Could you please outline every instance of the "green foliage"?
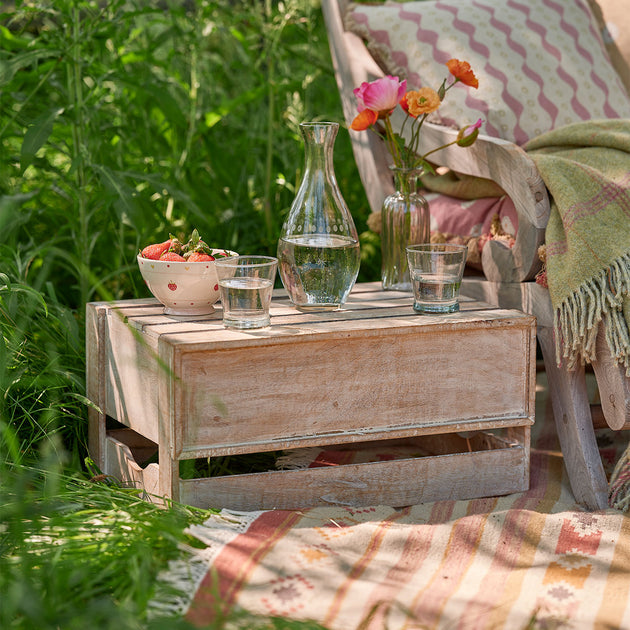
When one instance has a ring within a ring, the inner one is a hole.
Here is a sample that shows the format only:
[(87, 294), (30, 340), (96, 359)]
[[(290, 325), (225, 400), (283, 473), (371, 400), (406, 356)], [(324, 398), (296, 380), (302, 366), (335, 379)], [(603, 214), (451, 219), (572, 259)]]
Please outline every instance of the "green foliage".
[(183, 528), (191, 520), (200, 519), (194, 510), (178, 506), (166, 511), (140, 499), (135, 491), (118, 490), (61, 475), (53, 460), (46, 460), (47, 470), (28, 467), (3, 467), (3, 482), (0, 488), (0, 523), (4, 524), (0, 548), (0, 587), (3, 593), (3, 604), (0, 608), (0, 628), (81, 628), (89, 618), (89, 626), (97, 628), (126, 628), (139, 627), (131, 621), (140, 618), (152, 591), (152, 581), (156, 573), (176, 551), (177, 542), (184, 541)]
[[(196, 226), (210, 245), (249, 253), (274, 254), (281, 226), (301, 177), (303, 151), (297, 125), (304, 119), (343, 120), (321, 14), (317, 0), (254, 1), (250, 0), (202, 0), (195, 2), (51, 0), (38, 2), (16, 1), (14, 11), (0, 15), (0, 247), (4, 288), (2, 298), (28, 305), (17, 326), (7, 309), (0, 312), (9, 367), (3, 367), (3, 393), (10, 382), (16, 395), (4, 399), (2, 420), (20, 437), (30, 427), (34, 428), (26, 443), (38, 443), (58, 420), (71, 449), (84, 449), (85, 406), (71, 404), (83, 391), (83, 314), (86, 301), (148, 296), (134, 260), (140, 246), (165, 239), (170, 232), (184, 237)], [(342, 128), (335, 149), (337, 178), (361, 233), (365, 231), (368, 208), (352, 156), (348, 133)], [(376, 278), (378, 250), (364, 233), (361, 279)], [(41, 411), (48, 417), (43, 426), (35, 416)], [(33, 373), (30, 379), (15, 378), (21, 371)]]
[[(156, 630), (160, 628), (183, 629), (192, 627), (182, 619), (169, 617), (147, 619), (147, 606), (154, 593), (156, 574), (178, 555), (178, 544), (194, 545), (195, 541), (183, 532), (186, 525), (207, 518), (207, 512), (176, 504), (164, 509), (143, 499), (135, 489), (113, 487), (62, 474), (54, 458), (42, 460), (43, 468), (0, 466), (4, 480), (0, 487), (0, 590), (3, 596), (0, 611), (0, 627), (30, 630), (81, 629), (85, 627), (118, 630), (146, 628)], [(235, 614), (226, 617), (220, 614), (207, 628), (216, 630), (227, 627), (248, 629), (318, 628), (314, 625)]]
[[(73, 453), (76, 462), (85, 440), (85, 401), (83, 332), (72, 309), (55, 299), (55, 291), (49, 279), (41, 289), (37, 288), (43, 270), (36, 271), (32, 260), (39, 255), (33, 250), (12, 251), (6, 246), (0, 246), (0, 257), (4, 270), (0, 275), (0, 405), (0, 459), (14, 462), (31, 461), (36, 457), (41, 445), (48, 442), (58, 451), (60, 460), (64, 458), (66, 452)], [(62, 437), (65, 448), (54, 439), (58, 434)]]
[[(0, 628), (97, 628), (188, 627), (182, 620), (147, 622), (143, 615), (158, 570), (173, 553), (185, 523), (201, 516), (185, 509), (160, 510), (138, 499), (134, 492), (87, 483), (80, 472), (86, 449), (88, 402), (85, 398), (85, 304), (90, 301), (149, 296), (134, 260), (139, 248), (174, 233), (184, 238), (196, 227), (210, 245), (246, 253), (274, 254), (281, 226), (301, 177), (303, 150), (297, 127), (302, 120), (343, 120), (318, 0), (109, 0), (19, 0), (0, 8), (0, 587)], [(356, 170), (347, 132), (341, 129), (334, 149), (337, 180), (362, 235), (362, 280), (377, 279), (378, 243), (366, 232), (368, 205)], [(243, 621), (243, 628), (302, 628), (286, 620)]]

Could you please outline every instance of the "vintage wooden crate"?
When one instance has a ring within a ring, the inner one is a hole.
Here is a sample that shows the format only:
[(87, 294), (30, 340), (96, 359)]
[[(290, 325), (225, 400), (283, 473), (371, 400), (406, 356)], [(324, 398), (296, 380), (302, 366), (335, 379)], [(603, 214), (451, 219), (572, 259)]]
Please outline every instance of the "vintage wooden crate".
[[(434, 500), (506, 494), (528, 488), (530, 427), (534, 418), (535, 368), (535, 320), (531, 316), (464, 299), (460, 313), (426, 317), (413, 313), (411, 294), (381, 291), (378, 284), (356, 285), (344, 310), (306, 315), (292, 308), (283, 290), (276, 291), (271, 309), (272, 327), (263, 330), (235, 331), (222, 327), (220, 305), (213, 315), (195, 319), (167, 317), (154, 299), (89, 304), (87, 308), (87, 365), (88, 397), (101, 409), (90, 411), (90, 452), (103, 471), (144, 487), (148, 493), (200, 506), (245, 509), (297, 508), (325, 504), (400, 506)], [(330, 450), (401, 446), (418, 445), (420, 455), (332, 466), (183, 479), (179, 471), (181, 461), (319, 447)], [(154, 451), (158, 461), (141, 467), (139, 461)]]

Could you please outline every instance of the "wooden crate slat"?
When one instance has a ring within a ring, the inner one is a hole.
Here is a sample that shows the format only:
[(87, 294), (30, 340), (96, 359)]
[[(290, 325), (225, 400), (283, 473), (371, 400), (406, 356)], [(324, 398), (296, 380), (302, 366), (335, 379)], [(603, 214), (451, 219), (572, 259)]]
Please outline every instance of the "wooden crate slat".
[(438, 423), (429, 426), (421, 423), (404, 426), (394, 426), (378, 428), (365, 428), (353, 431), (333, 431), (326, 434), (300, 435), (289, 438), (277, 438), (239, 443), (232, 442), (229, 446), (214, 445), (204, 448), (187, 447), (181, 450), (180, 457), (184, 459), (191, 459), (234, 455), (319, 446), (360, 443), (367, 439), (382, 440), (412, 438), (420, 435), (424, 436), (437, 435), (441, 437), (460, 431), (470, 432), (484, 430), (530, 427), (533, 422), (530, 418), (515, 416), (511, 417), (474, 419), (457, 423), (450, 422)]
[[(373, 338), (369, 344), (365, 337), (355, 336), (343, 339), (333, 346), (328, 339), (311, 338), (302, 342), (297, 353), (284, 344), (259, 346), (254, 353), (249, 347), (232, 350), (184, 352), (176, 372), (182, 376), (178, 392), (182, 397), (176, 411), (174, 440), (176, 453), (193, 443), (227, 446), (238, 436), (250, 435), (260, 439), (326, 432), (342, 427), (348, 431), (368, 427), (391, 427), (413, 423), (427, 426), (487, 417), (527, 415), (528, 400), (528, 380), (521, 367), (504, 348), (510, 346), (523, 347), (524, 335), (515, 335), (515, 328), (498, 328), (485, 338), (480, 348), (478, 331), (461, 328), (445, 333), (399, 333)], [(235, 387), (234, 380), (242, 371), (255, 377), (242, 388)], [(462, 359), (453, 362), (453, 347)], [(304, 365), (304, 355), (309, 357), (308, 365)]]
[(529, 481), (524, 460), (529, 456), (521, 446), (513, 448), (421, 458), (339, 466), (292, 471), (277, 471), (208, 479), (180, 480), (180, 500), (188, 504), (199, 506), (222, 507), (228, 504), (235, 510), (276, 509), (299, 509), (305, 506), (338, 505), (354, 506), (383, 505), (398, 507), (439, 500), (464, 499), (498, 495), (527, 490)]

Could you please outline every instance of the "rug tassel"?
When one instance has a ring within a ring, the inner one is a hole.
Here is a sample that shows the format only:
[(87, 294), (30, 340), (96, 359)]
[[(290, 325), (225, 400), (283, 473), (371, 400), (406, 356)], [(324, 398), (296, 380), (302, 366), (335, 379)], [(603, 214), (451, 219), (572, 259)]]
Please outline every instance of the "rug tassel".
[(198, 588), (221, 549), (237, 536), (247, 531), (252, 522), (261, 515), (262, 511), (244, 512), (223, 509), (220, 513), (213, 514), (202, 524), (192, 524), (184, 531), (207, 546), (199, 548), (180, 543), (179, 548), (184, 556), (180, 559), (170, 561), (167, 569), (158, 575), (156, 593), (148, 605), (147, 612), (149, 619), (155, 619), (159, 617), (181, 617), (187, 611)]
[(279, 470), (299, 470), (308, 468), (311, 463), (316, 460), (317, 455), (322, 451), (321, 447), (311, 447), (313, 448), (296, 449), (291, 451), (287, 451), (284, 455), (277, 458), (276, 463), (276, 468)]

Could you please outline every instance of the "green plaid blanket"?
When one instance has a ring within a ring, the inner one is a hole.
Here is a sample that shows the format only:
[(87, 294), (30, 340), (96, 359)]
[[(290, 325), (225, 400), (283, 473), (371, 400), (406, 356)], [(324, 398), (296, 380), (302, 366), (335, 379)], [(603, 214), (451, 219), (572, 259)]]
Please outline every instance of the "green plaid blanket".
[(589, 362), (594, 359), (596, 335), (602, 316), (606, 314), (606, 338), (613, 354), (630, 375), (630, 149), (630, 120), (617, 120), (577, 122), (533, 138), (525, 147), (535, 162), (551, 196), (551, 215), (546, 231), (546, 257), (548, 285), (555, 314), (556, 349), (559, 363), (564, 361), (571, 370), (579, 360)]

